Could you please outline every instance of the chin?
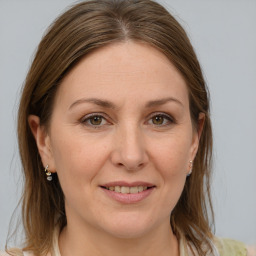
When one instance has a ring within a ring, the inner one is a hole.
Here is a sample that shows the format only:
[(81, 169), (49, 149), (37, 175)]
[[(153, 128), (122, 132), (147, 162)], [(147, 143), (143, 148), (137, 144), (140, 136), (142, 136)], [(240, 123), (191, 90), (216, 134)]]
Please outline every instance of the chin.
[(113, 221), (108, 222), (107, 226), (104, 227), (105, 231), (115, 237), (123, 239), (132, 239), (141, 237), (148, 233), (153, 227), (152, 219), (145, 217), (133, 215), (125, 216), (125, 214), (123, 215), (113, 219)]
[(123, 229), (117, 228), (109, 230), (108, 229), (109, 234), (110, 234), (114, 237), (122, 239), (136, 239), (142, 237), (146, 234), (148, 233), (148, 227), (146, 228), (139, 228), (134, 225), (134, 226), (129, 228), (125, 227)]

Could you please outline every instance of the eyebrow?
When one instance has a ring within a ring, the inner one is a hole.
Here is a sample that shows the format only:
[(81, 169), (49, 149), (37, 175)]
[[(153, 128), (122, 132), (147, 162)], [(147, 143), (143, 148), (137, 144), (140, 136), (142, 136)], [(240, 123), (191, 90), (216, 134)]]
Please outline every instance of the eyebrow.
[(76, 101), (70, 105), (69, 110), (75, 106), (80, 104), (83, 103), (92, 103), (99, 106), (107, 108), (114, 109), (116, 108), (114, 104), (109, 101), (105, 100), (103, 100), (96, 98), (82, 98), (84, 99), (80, 99)]
[(182, 106), (183, 108), (184, 106), (181, 101), (178, 100), (178, 99), (171, 97), (167, 97), (169, 98), (165, 98), (157, 100), (149, 101), (146, 105), (147, 108), (158, 106), (163, 105), (169, 102), (174, 102)]
[[(116, 109), (117, 107), (111, 102), (107, 100), (104, 100), (96, 98), (82, 98), (84, 99), (80, 99), (74, 102), (70, 105), (69, 110), (73, 108), (75, 106), (84, 103), (91, 103), (105, 108)], [(146, 108), (152, 108), (150, 107), (160, 106), (165, 104), (169, 102), (174, 102), (182, 106), (183, 108), (183, 104), (178, 99), (171, 97), (167, 97), (169, 98), (165, 98), (157, 100), (153, 100), (146, 103)]]

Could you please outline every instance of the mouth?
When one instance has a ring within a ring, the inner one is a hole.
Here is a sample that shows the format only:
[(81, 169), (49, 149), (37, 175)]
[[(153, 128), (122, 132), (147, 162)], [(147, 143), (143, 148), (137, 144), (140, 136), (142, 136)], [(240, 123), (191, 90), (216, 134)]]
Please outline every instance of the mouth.
[(140, 193), (146, 190), (154, 188), (155, 186), (124, 186), (101, 186), (101, 188), (118, 193), (127, 194), (135, 194)]
[(119, 181), (117, 182), (113, 182), (98, 186), (106, 193), (104, 194), (108, 196), (108, 197), (120, 203), (125, 204), (129, 204), (138, 203), (142, 201), (151, 195), (154, 191), (156, 187), (156, 186), (150, 183), (142, 182), (139, 181), (137, 182), (128, 183), (123, 181)]

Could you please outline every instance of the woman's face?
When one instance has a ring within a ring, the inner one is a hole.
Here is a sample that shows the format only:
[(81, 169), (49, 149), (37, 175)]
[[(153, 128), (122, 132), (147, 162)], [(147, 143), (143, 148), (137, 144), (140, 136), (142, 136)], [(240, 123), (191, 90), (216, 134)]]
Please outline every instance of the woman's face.
[(49, 170), (57, 172), (65, 197), (65, 204), (68, 223), (74, 225), (88, 227), (92, 230), (99, 230), (118, 237), (137, 237), (164, 226), (169, 226), (170, 215), (182, 192), (190, 166), (189, 161), (194, 159), (198, 145), (198, 133), (192, 126), (189, 108), (189, 99), (185, 81), (181, 75), (164, 55), (154, 48), (140, 43), (127, 42), (113, 44), (98, 50), (85, 57), (65, 78), (61, 84), (56, 96), (49, 131), (45, 137), (44, 145), (40, 151), (44, 165), (49, 164)]

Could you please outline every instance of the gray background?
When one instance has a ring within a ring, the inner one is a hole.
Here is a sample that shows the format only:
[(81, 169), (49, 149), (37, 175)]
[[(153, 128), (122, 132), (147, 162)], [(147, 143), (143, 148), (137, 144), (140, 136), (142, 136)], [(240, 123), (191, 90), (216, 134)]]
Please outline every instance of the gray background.
[[(224, 237), (229, 237), (241, 240), (249, 244), (256, 243), (256, 0), (171, 0), (169, 1), (161, 1), (178, 19), (188, 32), (197, 53), (210, 89), (212, 104), (212, 117), (214, 132), (214, 170), (213, 193), (216, 218), (216, 235)], [(45, 30), (55, 17), (74, 1), (62, 0), (0, 0), (0, 170), (0, 248), (4, 247), (9, 221), (20, 196), (21, 184), (19, 171), (20, 167), (16, 138), (16, 112), (22, 84), (36, 48)]]

